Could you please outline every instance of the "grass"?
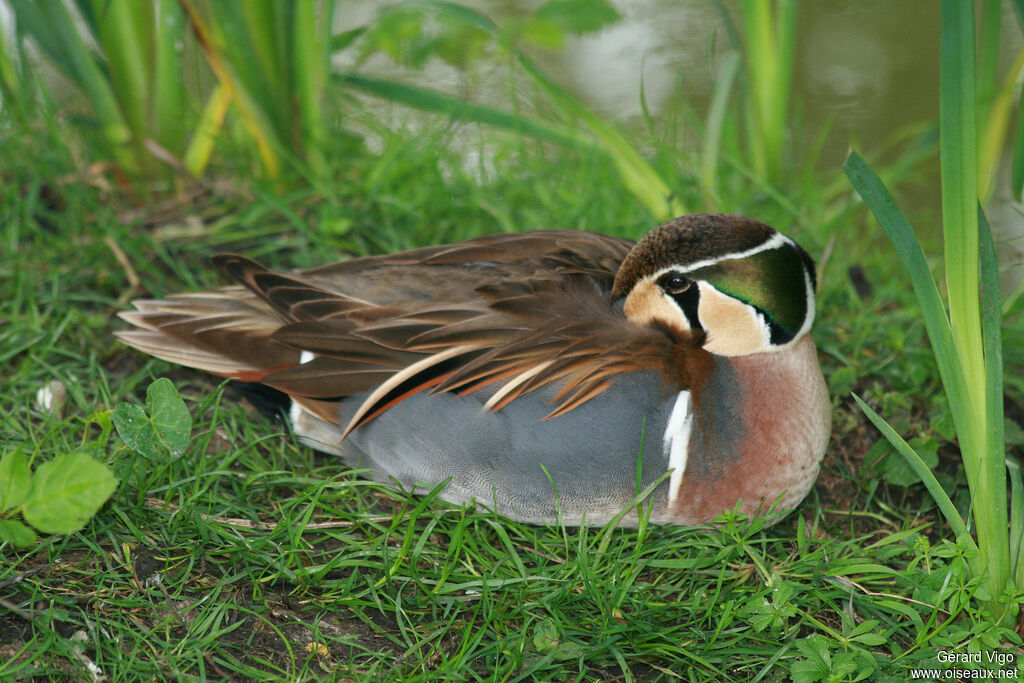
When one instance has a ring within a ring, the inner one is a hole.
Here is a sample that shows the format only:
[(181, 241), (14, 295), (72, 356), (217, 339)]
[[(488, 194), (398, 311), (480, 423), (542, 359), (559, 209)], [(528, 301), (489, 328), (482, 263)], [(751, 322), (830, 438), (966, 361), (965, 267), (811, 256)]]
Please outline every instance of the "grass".
[[(801, 508), (774, 526), (731, 518), (714, 528), (571, 529), (522, 525), (474, 508), (453, 508), (432, 496), (410, 496), (364, 480), (332, 459), (303, 448), (208, 377), (141, 356), (117, 344), (111, 335), (130, 296), (155, 296), (220, 284), (207, 259), (218, 251), (238, 251), (281, 267), (313, 266), (332, 258), (460, 239), (499, 230), (570, 226), (638, 237), (656, 222), (603, 157), (482, 131), (466, 143), (486, 144), (500, 173), (465, 165), (442, 122), (410, 137), (380, 131), (383, 148), (373, 154), (340, 135), (326, 154), (328, 182), (280, 196), (254, 181), (199, 187), (193, 201), (156, 206), (104, 188), (104, 179), (81, 172), (55, 121), (24, 134), (0, 128), (0, 292), (0, 445), (48, 461), (98, 436), (88, 416), (127, 400), (141, 405), (154, 378), (172, 378), (195, 422), (185, 455), (156, 462), (140, 457), (112, 436), (102, 454), (122, 481), (114, 496), (81, 533), (45, 537), (28, 552), (0, 546), (0, 679), (55, 678), (87, 681), (91, 665), (110, 680), (608, 680), (779, 681), (906, 680), (911, 667), (939, 668), (938, 651), (1022, 654), (1018, 635), (991, 622), (972, 600), (980, 585), (932, 499), (918, 486), (899, 486), (899, 464), (849, 397), (851, 389), (874, 404), (901, 433), (935, 445), (939, 480), (963, 515), (971, 504), (921, 321), (904, 276), (848, 192), (822, 197), (838, 176), (799, 175), (790, 185), (766, 188), (734, 159), (721, 165), (713, 206), (703, 205), (698, 159), (653, 144), (656, 162), (685, 205), (754, 215), (792, 234), (820, 261), (822, 286), (815, 334), (834, 401), (834, 435), (817, 485)], [(1006, 322), (1006, 368), (1011, 377), (1024, 367), (1024, 326), (1018, 306)], [(68, 388), (67, 402), (57, 415), (35, 407), (35, 393), (53, 379)], [(1008, 403), (1021, 409), (1021, 385), (1009, 383)], [(846, 275), (856, 265), (873, 291)]]
[[(81, 533), (45, 537), (27, 553), (0, 548), (0, 678), (85, 677), (90, 663), (110, 679), (298, 680), (335, 677), (377, 680), (826, 680), (904, 680), (910, 667), (935, 665), (939, 649), (1014, 652), (1020, 639), (985, 620), (968, 599), (978, 588), (930, 499), (921, 490), (886, 484), (868, 453), (876, 438), (842, 390), (853, 388), (905, 419), (911, 434), (932, 434), (938, 381), (924, 351), (924, 332), (893, 264), (841, 236), (857, 232), (858, 215), (839, 211), (840, 245), (825, 265), (817, 336), (835, 393), (836, 429), (819, 483), (804, 506), (774, 527), (730, 519), (718, 528), (574, 529), (520, 525), (476, 508), (454, 509), (435, 498), (398, 494), (298, 445), (209, 378), (145, 358), (117, 345), (110, 334), (128, 295), (163, 294), (217, 283), (205, 258), (221, 249), (249, 253), (278, 265), (309, 266), (332, 254), (387, 250), (503, 229), (576, 226), (638, 236), (653, 223), (635, 198), (621, 191), (616, 171), (508, 137), (497, 148), (505, 174), (482, 181), (461, 169), (437, 130), (415, 140), (390, 138), (381, 155), (349, 154), (348, 178), (329, 201), (306, 192), (279, 198), (254, 186), (204, 200), (155, 226), (123, 219), (137, 209), (83, 183), (59, 182), (71, 163), (51, 141), (7, 139), (3, 143), (49, 149), (50, 159), (8, 163), (2, 174), (0, 285), (4, 374), (2, 443), (48, 460), (96, 436), (86, 417), (128, 399), (140, 404), (153, 377), (173, 378), (196, 422), (185, 456), (153, 464), (111, 437), (105, 455), (122, 482), (114, 497)], [(828, 235), (812, 222), (826, 208), (794, 199), (804, 213), (793, 216), (732, 181), (733, 194), (720, 209), (772, 215), (820, 258)], [(34, 393), (53, 378), (63, 381), (70, 397), (59, 416), (35, 408)], [(940, 470), (957, 504), (967, 506), (964, 480), (954, 458), (943, 457)], [(863, 301), (843, 274), (856, 261), (868, 274), (876, 293)], [(188, 232), (189, 216), (204, 217), (206, 229)], [(143, 285), (133, 293), (127, 264)]]

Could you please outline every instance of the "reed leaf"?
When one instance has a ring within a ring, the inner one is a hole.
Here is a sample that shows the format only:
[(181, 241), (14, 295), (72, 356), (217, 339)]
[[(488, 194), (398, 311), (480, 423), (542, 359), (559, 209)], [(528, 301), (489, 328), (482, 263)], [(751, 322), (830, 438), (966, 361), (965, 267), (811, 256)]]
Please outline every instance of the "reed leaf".
[[(979, 297), (979, 268), (980, 248), (978, 210), (978, 155), (976, 114), (974, 4), (955, 0), (942, 0), (942, 14), (940, 105), (940, 141), (943, 225), (947, 290), (953, 339), (966, 383), (966, 401), (952, 408), (963, 414), (957, 427), (967, 478), (975, 501), (975, 525), (982, 557), (987, 567), (990, 593), (997, 596), (1009, 578), (1009, 546), (1007, 540), (1006, 475), (1002, 446), (993, 442), (992, 428), (994, 410), (1002, 423), (1002, 396), (1001, 389), (994, 405), (990, 386), (993, 370), (987, 366), (996, 360), (985, 355), (999, 339), (984, 341)], [(983, 331), (989, 334), (1000, 322), (990, 320), (1000, 310), (996, 304)], [(987, 296), (998, 296), (989, 286)], [(981, 270), (986, 270), (986, 262), (981, 260)]]
[(114, 156), (122, 167), (130, 171), (137, 170), (139, 161), (127, 148), (132, 139), (132, 132), (121, 110), (110, 83), (67, 8), (62, 2), (35, 3), (28, 0), (11, 0), (10, 5), (16, 14), (18, 29), (33, 40), (54, 66), (85, 94), (93, 109), (100, 129)]
[(717, 172), (719, 161), (722, 133), (728, 113), (729, 97), (741, 65), (741, 59), (737, 52), (731, 51), (724, 56), (720, 73), (715, 82), (705, 128), (701, 169), (701, 181), (707, 205), (717, 205)]
[(209, 97), (197, 123), (192, 137), (182, 159), (183, 166), (194, 177), (198, 178), (202, 176), (210, 160), (218, 134), (221, 129), (231, 101), (231, 90), (224, 83), (218, 83)]
[(20, 37), (31, 39), (51, 64), (82, 92), (91, 107), (106, 146), (122, 171), (133, 173), (151, 172), (162, 168), (146, 148), (151, 142), (160, 148), (178, 151), (190, 121), (181, 71), (181, 47), (185, 33), (181, 7), (171, 0), (140, 2), (133, 0), (78, 0), (66, 2), (32, 2), (28, 0), (11, 0)]
[(787, 128), (787, 119), (792, 82), (797, 2), (793, 0), (778, 0), (774, 3), (763, 0), (743, 0), (743, 18), (748, 84), (752, 94), (749, 99), (748, 132), (754, 167), (758, 174), (774, 182), (779, 178)]
[(979, 573), (983, 568), (976, 563), (978, 548), (959, 512), (928, 466), (907, 442), (875, 411), (858, 396), (853, 394), (854, 400), (869, 419), (896, 450), (904, 457), (908, 464), (924, 485), (936, 503), (960, 544), (971, 552), (969, 554), (975, 563), (973, 569)]
[(330, 69), (331, 25), (335, 4), (332, 0), (316, 0), (252, 2), (243, 1), (181, 0), (192, 22), (193, 30), (218, 80), (229, 92), (231, 102), (252, 139), (264, 174), (271, 179), (280, 177), (286, 159), (299, 162), (299, 173), (308, 173), (315, 179), (324, 177), (327, 169), (323, 154), (327, 139), (323, 106)]
[[(944, 255), (949, 313), (948, 318), (914, 232), (880, 180), (858, 155), (852, 153), (845, 166), (846, 173), (893, 243), (910, 276), (919, 301), (955, 425), (973, 503), (972, 508), (979, 555), (971, 570), (982, 579), (990, 614), (1006, 626), (1014, 622), (1016, 604), (1002, 601), (1011, 575), (1008, 523), (1002, 380), (1001, 312), (995, 249), (987, 222), (978, 205), (978, 161), (973, 4), (954, 0), (942, 0), (940, 131)], [(946, 511), (947, 496), (928, 487), (959, 537), (962, 520)], [(866, 413), (895, 446), (894, 431), (884, 429), (863, 404)], [(898, 447), (916, 472), (917, 464), (909, 448)], [(1022, 505), (1017, 496), (1013, 505)]]
[(869, 165), (856, 152), (851, 152), (843, 168), (851, 183), (867, 205), (894, 246), (909, 276), (922, 311), (926, 329), (955, 421), (961, 418), (956, 407), (962, 405), (966, 399), (965, 381), (957, 357), (952, 335), (943, 304), (923, 251), (908, 221), (885, 186)]
[(1017, 117), (1015, 129), (1015, 135), (1012, 154), (1011, 179), (1011, 189), (1014, 197), (1020, 199), (1024, 194), (1024, 89), (1022, 89), (1017, 105)]
[(596, 147), (590, 137), (578, 130), (538, 121), (518, 114), (514, 114), (489, 106), (475, 103), (436, 91), (392, 81), (354, 73), (348, 73), (335, 76), (343, 85), (402, 105), (421, 110), (445, 115), (453, 120), (480, 123), (564, 146), (582, 149), (592, 149)]
[(1024, 480), (1022, 480), (1022, 469), (1020, 463), (1014, 458), (1008, 457), (1006, 462), (1009, 475), (1011, 499), (1009, 527), (1010, 535), (1010, 553), (1012, 577), (1016, 586), (1024, 586)]

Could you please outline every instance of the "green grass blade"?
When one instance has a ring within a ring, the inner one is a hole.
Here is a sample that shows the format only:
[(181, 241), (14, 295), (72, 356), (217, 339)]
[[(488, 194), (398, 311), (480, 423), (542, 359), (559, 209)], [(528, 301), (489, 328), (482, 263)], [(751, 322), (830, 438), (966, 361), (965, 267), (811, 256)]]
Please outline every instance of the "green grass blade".
[(651, 496), (655, 489), (671, 476), (671, 470), (663, 474), (638, 493), (608, 522), (601, 529), (597, 551), (600, 555), (606, 552), (612, 540), (614, 531), (625, 516), (632, 512), (637, 512), (639, 507)]
[[(953, 343), (953, 339), (943, 304), (923, 251), (909, 223), (897, 205), (891, 194), (871, 168), (856, 152), (852, 152), (844, 165), (844, 171), (893, 244), (910, 277), (916, 295), (922, 309), (925, 324), (955, 421), (959, 413), (957, 408), (966, 398), (964, 380)], [(961, 426), (957, 423), (958, 433)]]
[(145, 135), (149, 78), (147, 67), (150, 61), (148, 53), (152, 37), (149, 33), (153, 25), (152, 4), (147, 2), (139, 3), (132, 0), (92, 0), (93, 14), (96, 23), (93, 29), (99, 41), (113, 88), (122, 112), (132, 131), (134, 144), (139, 145)]
[[(978, 290), (977, 157), (977, 129), (975, 123), (975, 72), (973, 4), (956, 0), (942, 0), (940, 124), (940, 145), (945, 262), (950, 321), (954, 340), (967, 383), (967, 396), (974, 405), (983, 406), (985, 402), (983, 356)], [(984, 438), (982, 425), (977, 421), (971, 427), (972, 433), (958, 432), (962, 439)]]
[(1018, 102), (1017, 111), (1016, 132), (1013, 145), (1011, 179), (1011, 190), (1014, 197), (1019, 199), (1024, 191), (1024, 89), (1022, 89)]
[(195, 131), (183, 156), (182, 161), (185, 168), (192, 176), (198, 178), (202, 177), (207, 166), (231, 101), (231, 92), (229, 87), (222, 83), (217, 83), (204, 108), (196, 125)]
[(869, 419), (889, 442), (906, 460), (908, 464), (925, 486), (943, 514), (958, 540), (964, 547), (976, 552), (978, 549), (963, 519), (935, 476), (916, 452), (893, 430), (891, 426), (858, 396), (853, 394), (854, 400)]
[(1016, 459), (1008, 457), (1006, 461), (1011, 487), (1011, 501), (1009, 526), (1010, 534), (1010, 555), (1012, 575), (1017, 586), (1024, 585), (1024, 482), (1022, 478), (1021, 465)]
[(707, 203), (715, 206), (718, 164), (722, 134), (728, 112), (729, 97), (741, 65), (741, 59), (738, 53), (731, 51), (724, 56), (720, 72), (715, 81), (711, 104), (709, 108), (705, 130), (701, 171), (701, 180)]

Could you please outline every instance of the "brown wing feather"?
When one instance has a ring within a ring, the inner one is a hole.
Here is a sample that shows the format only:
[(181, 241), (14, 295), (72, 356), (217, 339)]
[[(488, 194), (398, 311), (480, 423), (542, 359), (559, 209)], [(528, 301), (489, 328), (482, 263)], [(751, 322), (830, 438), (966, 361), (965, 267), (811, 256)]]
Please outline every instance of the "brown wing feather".
[[(564, 414), (606, 390), (620, 373), (653, 368), (673, 377), (673, 366), (694, 342), (684, 332), (631, 325), (610, 297), (616, 271), (633, 242), (592, 233), (567, 231), (540, 232), (486, 236), (457, 245), (428, 247), (386, 256), (360, 258), (293, 273), (276, 273), (245, 257), (226, 255), (215, 257), (216, 266), (241, 285), (201, 295), (185, 295), (160, 302), (137, 302), (138, 311), (122, 315), (141, 330), (120, 333), (125, 341), (155, 355), (224, 375), (236, 368), (251, 374), (262, 372), (261, 381), (287, 393), (320, 417), (332, 415), (331, 400), (371, 391), (346, 428), (346, 433), (408, 396), (424, 390), (467, 393), (488, 385), (498, 386), (487, 405), (495, 410), (541, 387), (561, 381), (549, 418)], [(316, 359), (299, 365), (300, 351), (313, 351)]]
[(162, 301), (139, 300), (134, 302), (137, 310), (121, 312), (120, 317), (138, 328), (115, 332), (121, 341), (155, 357), (202, 370), (221, 376), (256, 381), (270, 371), (296, 364), (299, 360), (299, 352), (294, 348), (274, 342), (270, 337), (281, 323), (269, 307), (244, 288), (235, 286), (207, 293), (176, 295)]

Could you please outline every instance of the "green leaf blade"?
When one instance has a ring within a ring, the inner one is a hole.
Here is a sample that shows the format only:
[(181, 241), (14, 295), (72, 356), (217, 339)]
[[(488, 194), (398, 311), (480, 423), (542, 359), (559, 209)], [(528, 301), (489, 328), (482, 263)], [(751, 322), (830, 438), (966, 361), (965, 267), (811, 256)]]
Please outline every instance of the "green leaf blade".
[(940, 509), (957, 538), (965, 547), (977, 551), (977, 547), (969, 532), (963, 519), (932, 472), (916, 452), (893, 430), (891, 426), (858, 396), (853, 394), (854, 400), (873, 424), (904, 458), (924, 484)]
[(856, 152), (851, 152), (844, 166), (844, 171), (891, 241), (909, 275), (922, 312), (927, 332), (939, 367), (940, 375), (949, 400), (959, 434), (965, 434), (961, 411), (956, 409), (966, 401), (966, 386), (946, 312), (923, 251), (908, 221), (879, 177)]

